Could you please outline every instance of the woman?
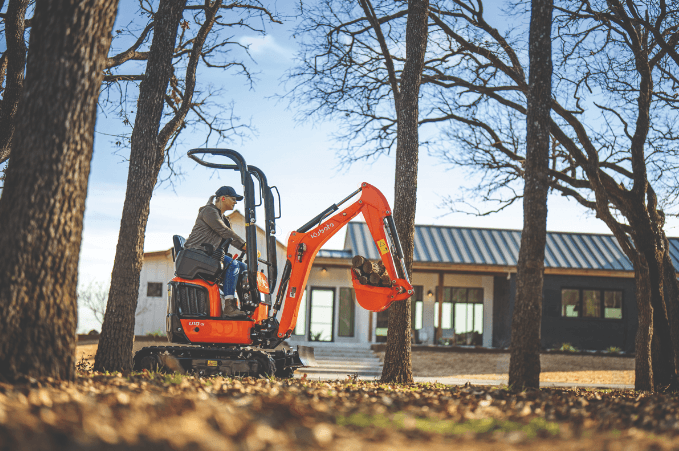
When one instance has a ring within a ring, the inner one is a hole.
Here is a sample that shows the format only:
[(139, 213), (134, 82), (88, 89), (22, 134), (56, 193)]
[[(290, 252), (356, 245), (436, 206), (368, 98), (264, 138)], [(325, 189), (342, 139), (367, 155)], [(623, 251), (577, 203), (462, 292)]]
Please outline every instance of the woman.
[[(244, 252), (247, 244), (231, 228), (230, 222), (224, 215), (225, 211), (233, 210), (237, 202), (243, 199), (243, 196), (237, 194), (233, 187), (227, 186), (222, 186), (209, 199), (206, 205), (199, 209), (199, 214), (191, 233), (184, 244), (184, 248), (203, 249), (203, 244), (210, 244), (215, 250), (224, 239), (232, 239), (231, 245)], [(238, 309), (235, 291), (238, 275), (248, 267), (244, 263), (224, 256), (225, 271), (222, 290), (223, 294), (223, 304), (222, 317), (233, 318), (247, 316)]]

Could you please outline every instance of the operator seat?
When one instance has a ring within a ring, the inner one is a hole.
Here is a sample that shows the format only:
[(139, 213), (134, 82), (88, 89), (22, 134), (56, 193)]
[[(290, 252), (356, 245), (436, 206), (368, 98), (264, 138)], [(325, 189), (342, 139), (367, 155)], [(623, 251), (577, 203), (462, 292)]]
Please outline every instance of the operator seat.
[(175, 261), (177, 256), (178, 256), (179, 252), (183, 250), (185, 242), (186, 241), (184, 237), (178, 235), (174, 235), (173, 238), (173, 245), (172, 252), (173, 262)]

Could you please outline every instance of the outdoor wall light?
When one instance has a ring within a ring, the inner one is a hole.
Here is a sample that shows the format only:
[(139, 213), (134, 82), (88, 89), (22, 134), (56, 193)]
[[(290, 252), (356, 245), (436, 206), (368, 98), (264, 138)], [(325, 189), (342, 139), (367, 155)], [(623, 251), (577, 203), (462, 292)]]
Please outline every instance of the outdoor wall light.
[(433, 297), (433, 293), (430, 289), (427, 293), (428, 298), (429, 297)]
[(321, 271), (323, 274), (327, 273), (327, 269), (326, 267), (322, 267), (321, 270)]

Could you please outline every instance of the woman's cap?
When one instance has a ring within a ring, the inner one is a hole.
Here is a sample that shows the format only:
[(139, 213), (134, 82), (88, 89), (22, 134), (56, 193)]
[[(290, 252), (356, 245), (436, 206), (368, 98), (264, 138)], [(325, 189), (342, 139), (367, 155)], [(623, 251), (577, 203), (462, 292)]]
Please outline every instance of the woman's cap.
[(232, 197), (239, 201), (243, 199), (243, 196), (237, 194), (235, 190), (230, 186), (222, 186), (216, 191), (215, 196), (218, 197), (227, 196)]

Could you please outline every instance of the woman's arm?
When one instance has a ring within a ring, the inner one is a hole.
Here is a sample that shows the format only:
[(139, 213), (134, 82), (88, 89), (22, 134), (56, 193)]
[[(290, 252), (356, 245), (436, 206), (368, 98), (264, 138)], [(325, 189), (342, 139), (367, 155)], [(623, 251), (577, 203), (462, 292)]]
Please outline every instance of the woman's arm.
[(239, 249), (244, 250), (245, 248), (245, 241), (238, 236), (223, 220), (222, 216), (217, 208), (205, 208), (203, 218), (210, 227), (224, 239), (233, 239), (231, 245)]

